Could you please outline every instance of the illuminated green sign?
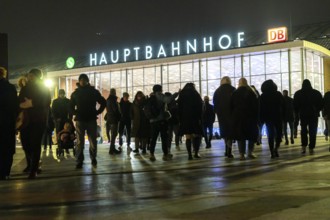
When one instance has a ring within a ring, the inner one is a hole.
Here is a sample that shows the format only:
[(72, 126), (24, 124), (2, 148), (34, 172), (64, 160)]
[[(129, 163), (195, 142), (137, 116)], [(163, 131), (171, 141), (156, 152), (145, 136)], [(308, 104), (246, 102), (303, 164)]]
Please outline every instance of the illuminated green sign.
[(66, 64), (67, 68), (71, 69), (72, 68), (74, 67), (75, 63), (75, 61), (73, 57), (69, 57), (66, 61)]

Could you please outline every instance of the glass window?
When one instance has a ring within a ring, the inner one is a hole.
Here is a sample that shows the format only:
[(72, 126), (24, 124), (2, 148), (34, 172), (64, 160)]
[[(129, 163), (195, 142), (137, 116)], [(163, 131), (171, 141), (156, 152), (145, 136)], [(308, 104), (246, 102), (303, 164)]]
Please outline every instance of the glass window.
[(111, 72), (111, 79), (110, 77), (111, 81), (111, 88), (120, 88), (121, 86), (121, 72), (119, 71), (113, 71), (115, 72)]
[(287, 51), (283, 51), (279, 54), (281, 54), (281, 70), (282, 74), (284, 72), (289, 72), (289, 66), (288, 57), (288, 53)]
[(169, 81), (168, 81), (169, 83), (180, 82), (180, 65), (178, 64), (174, 64), (176, 65), (169, 65), (168, 68), (168, 77)]
[(244, 56), (243, 59), (243, 72), (244, 70), (243, 75), (245, 77), (251, 76), (250, 75), (250, 56)]
[(201, 72), (201, 80), (207, 80), (207, 66), (205, 65), (207, 65), (206, 61), (202, 61), (200, 62), (201, 68), (200, 66)]
[(233, 77), (235, 77), (235, 71), (234, 58), (227, 58), (225, 59), (221, 59), (221, 77), (226, 76), (228, 76), (232, 78)]
[(282, 88), (281, 81), (282, 83), (281, 74), (269, 74), (267, 75), (266, 76), (266, 80), (270, 79), (274, 81), (273, 82), (277, 85), (278, 91), (282, 91)]
[(162, 66), (159, 66), (155, 67), (155, 84), (162, 84), (161, 68), (161, 67)]
[(279, 73), (281, 72), (281, 67), (280, 62), (281, 64), (281, 58), (280, 53), (269, 53), (271, 54), (266, 54), (266, 74)]
[(140, 91), (144, 92), (144, 90), (142, 86), (135, 86), (137, 87), (133, 87), (133, 97), (132, 101), (134, 99), (135, 95), (138, 91)]
[(143, 86), (144, 84), (144, 80), (143, 69), (141, 68), (137, 69), (133, 69), (133, 86)]
[(218, 79), (216, 80), (209, 80), (208, 83), (208, 92), (209, 93), (205, 94), (211, 97), (212, 95), (212, 98), (215, 91), (220, 85), (220, 80)]
[(292, 72), (291, 75), (291, 91), (293, 95), (297, 90), (301, 89), (302, 84), (301, 75), (303, 73), (299, 72)]
[(162, 79), (163, 85), (168, 84), (168, 67), (169, 66), (165, 65), (163, 66), (162, 67)]
[(241, 62), (242, 58), (240, 57), (235, 57), (235, 77), (239, 77), (243, 76), (242, 73), (242, 67)]
[(206, 62), (208, 62), (207, 66), (208, 68), (207, 67), (208, 74), (207, 72), (207, 77), (209, 80), (212, 79), (219, 79), (220, 77), (220, 60), (216, 59), (218, 60), (210, 60)]
[(155, 67), (151, 67), (149, 68), (145, 68), (144, 71), (144, 85), (154, 85), (155, 83), (156, 75), (155, 71)]
[(265, 74), (265, 65), (264, 54), (260, 54), (262, 55), (254, 55), (250, 57), (251, 61), (251, 76), (254, 75), (261, 75)]
[(288, 90), (289, 92), (289, 74), (287, 73), (282, 73), (282, 86), (281, 90), (283, 91), (284, 90)]
[[(250, 85), (254, 85), (255, 87), (259, 92), (261, 95), (261, 86), (262, 84), (265, 80), (265, 75), (261, 75), (263, 76), (251, 76), (251, 78)], [(238, 79), (237, 82), (238, 84)]]
[(193, 67), (192, 63), (183, 63), (185, 64), (181, 64), (181, 82), (192, 82), (193, 80)]
[(168, 87), (169, 88), (168, 91), (163, 91), (165, 92), (169, 92), (173, 94), (173, 93), (178, 92), (181, 87), (180, 83), (171, 83), (173, 84), (169, 84)]
[(198, 81), (200, 80), (199, 73), (200, 69), (199, 71), (199, 61), (194, 61), (193, 64), (193, 81)]
[[(201, 91), (201, 93), (200, 90), (197, 90), (197, 86), (196, 84), (196, 89), (200, 94), (202, 98), (203, 97), (207, 95), (209, 91), (213, 91), (208, 87), (208, 82), (206, 81), (202, 81), (201, 86), (202, 86)], [(211, 81), (213, 81), (212, 79)]]
[(300, 50), (292, 50), (291, 53), (291, 71), (301, 71), (301, 54)]
[(315, 54), (313, 54), (313, 70), (311, 70), (315, 73), (321, 73), (321, 57)]

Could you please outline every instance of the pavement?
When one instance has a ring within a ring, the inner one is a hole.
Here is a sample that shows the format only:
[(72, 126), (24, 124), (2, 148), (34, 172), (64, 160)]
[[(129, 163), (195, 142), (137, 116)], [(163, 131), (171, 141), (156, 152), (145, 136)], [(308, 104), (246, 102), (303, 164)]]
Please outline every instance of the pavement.
[(206, 149), (204, 144), (200, 153), (202, 158), (189, 161), (183, 144), (180, 151), (173, 146), (172, 152), (174, 156), (171, 161), (163, 161), (160, 143), (156, 146), (156, 162), (151, 162), (148, 155), (140, 155), (128, 154), (125, 148), (121, 155), (112, 156), (108, 154), (109, 144), (102, 144), (98, 146), (98, 164), (96, 168), (92, 167), (88, 152), (88, 147), (85, 148), (85, 161), (82, 169), (75, 169), (75, 162), (72, 152), (59, 158), (56, 155), (56, 147), (42, 151), (42, 172), (36, 179), (30, 180), (22, 171), (26, 165), (22, 149), (19, 145), (15, 156), (10, 180), (0, 182), (0, 220), (31, 219), (132, 219), (136, 220), (145, 219), (276, 219), (284, 220), (323, 219), (330, 219), (330, 159), (329, 144), (321, 135), (317, 140), (317, 145), (314, 155), (300, 155), (300, 142), (297, 138), (294, 145), (281, 145), (279, 159), (271, 159), (269, 152), (266, 138), (264, 138), (261, 145), (255, 148), (256, 159), (248, 159), (240, 162), (236, 143), (234, 146), (235, 159), (228, 159), (224, 157), (224, 145), (222, 140), (212, 140), (212, 149)]

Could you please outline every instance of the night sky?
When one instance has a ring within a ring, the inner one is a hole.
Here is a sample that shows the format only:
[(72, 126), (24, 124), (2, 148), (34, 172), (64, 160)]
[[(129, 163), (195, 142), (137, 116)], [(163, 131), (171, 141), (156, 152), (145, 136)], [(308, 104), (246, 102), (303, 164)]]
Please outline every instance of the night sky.
[(154, 0), (49, 0), (0, 0), (0, 33), (8, 33), (9, 43), (9, 66), (24, 64), (52, 62), (60, 59), (64, 59), (70, 55), (74, 56), (85, 55), (93, 51), (115, 49), (150, 43), (168, 42), (174, 40), (180, 41), (193, 37), (204, 36), (214, 34), (262, 31), (272, 27), (307, 24), (325, 21), (330, 21), (330, 0), (199, 0), (168, 0), (164, 1)]

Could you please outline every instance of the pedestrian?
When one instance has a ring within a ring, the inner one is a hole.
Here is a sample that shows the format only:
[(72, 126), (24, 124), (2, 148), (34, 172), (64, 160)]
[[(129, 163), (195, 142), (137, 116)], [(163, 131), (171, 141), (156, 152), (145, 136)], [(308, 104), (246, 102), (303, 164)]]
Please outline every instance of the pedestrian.
[[(156, 142), (160, 133), (161, 138), (163, 155), (163, 160), (166, 161), (172, 159), (173, 155), (168, 152), (168, 120), (171, 116), (169, 112), (165, 109), (167, 104), (168, 104), (178, 96), (178, 93), (175, 93), (171, 96), (165, 96), (163, 93), (162, 86), (158, 84), (153, 86), (153, 92), (149, 98), (150, 107), (155, 110), (153, 118), (149, 118), (151, 126), (151, 130), (150, 155), (150, 160), (155, 161), (156, 159), (154, 154), (155, 152)], [(148, 109), (148, 103), (146, 103), (145, 109)], [(145, 116), (149, 117), (148, 115)]]
[(65, 90), (63, 89), (59, 89), (58, 94), (58, 98), (53, 100), (52, 105), (52, 116), (54, 120), (55, 124), (56, 141), (58, 141), (59, 136), (58, 138), (57, 134), (64, 128), (64, 124), (70, 120), (71, 122), (72, 118), (72, 114), (70, 112), (70, 100), (67, 98), (66, 97)]
[(277, 85), (271, 80), (267, 80), (262, 84), (261, 89), (262, 93), (260, 99), (260, 117), (262, 122), (266, 124), (268, 141), (270, 153), (272, 159), (279, 157), (278, 149), (282, 140), (282, 130), (283, 122), (285, 107), (284, 99), (281, 93), (277, 89)]
[(15, 129), (15, 123), (18, 112), (18, 99), (16, 90), (14, 85), (10, 84), (6, 78), (7, 74), (7, 70), (0, 66), (0, 101), (1, 105), (0, 112), (0, 180), (5, 180), (9, 179), (10, 174), (13, 161), (13, 157), (15, 153), (16, 144)]
[[(169, 153), (171, 153), (171, 149), (173, 137), (173, 132), (174, 134), (174, 138), (176, 149), (176, 150), (180, 150), (180, 140), (179, 127), (178, 108), (178, 104), (176, 100), (172, 100), (168, 105), (167, 103), (167, 108), (171, 115), (170, 119), (168, 121), (168, 145)], [(165, 96), (171, 97), (173, 95), (169, 92), (167, 92), (166, 91)]]
[(135, 143), (135, 153), (138, 154), (139, 152), (139, 148), (143, 149), (142, 150), (142, 154), (146, 154), (147, 152), (147, 143), (151, 136), (151, 131), (149, 119), (145, 116), (143, 109), (145, 105), (146, 99), (145, 95), (142, 91), (138, 91), (135, 96), (134, 100), (132, 104), (130, 116), (132, 120), (132, 137), (134, 137)]
[(252, 159), (257, 158), (254, 154), (254, 145), (257, 141), (258, 137), (258, 123), (259, 105), (257, 95), (252, 88), (248, 86), (247, 80), (244, 78), (240, 78), (238, 88), (233, 92), (231, 100), (231, 104), (232, 118), (231, 125), (232, 127), (231, 132), (232, 139), (237, 140), (239, 149), (240, 156), (240, 160), (245, 160), (246, 148), (246, 142), (248, 142), (248, 157)]
[(52, 137), (55, 125), (54, 126), (54, 121), (52, 116), (51, 109), (49, 109), (49, 112), (47, 117), (46, 128), (43, 134), (42, 141), (42, 142), (44, 146), (44, 150), (48, 149), (47, 148), (47, 145), (49, 145), (49, 148), (51, 151), (53, 142), (52, 139)]
[(119, 104), (120, 105), (121, 117), (119, 124), (119, 140), (120, 152), (122, 149), (123, 141), (123, 137), (124, 133), (126, 137), (127, 148), (130, 152), (131, 148), (130, 149), (131, 138), (131, 118), (130, 116), (132, 104), (129, 100), (129, 94), (126, 92), (124, 92)]
[(121, 152), (120, 150), (115, 149), (115, 144), (116, 138), (118, 134), (119, 123), (121, 119), (122, 116), (120, 106), (118, 102), (117, 101), (118, 97), (116, 95), (116, 91), (114, 88), (110, 88), (110, 93), (106, 101), (107, 119), (107, 124), (108, 124), (111, 136), (110, 139), (110, 145), (109, 154), (111, 155), (120, 154)]
[(28, 81), (26, 86), (21, 89), (19, 96), (20, 108), (26, 110), (26, 114), (28, 119), (28, 124), (20, 130), (21, 135), (21, 139), (23, 147), (26, 151), (27, 159), (28, 164), (24, 171), (29, 173), (28, 178), (32, 179), (36, 178), (41, 171), (39, 164), (40, 158), (42, 137), (45, 130), (47, 122), (47, 118), (49, 111), (51, 99), (49, 90), (42, 81), (42, 71), (38, 69), (33, 69), (27, 74)]
[(324, 96), (324, 106), (322, 112), (323, 117), (325, 121), (326, 126), (325, 139), (327, 141), (329, 140), (329, 136), (330, 120), (330, 90), (326, 92)]
[(289, 143), (287, 128), (288, 123), (289, 124), (290, 132), (290, 138), (291, 144), (294, 144), (294, 124), (295, 118), (294, 113), (293, 98), (289, 97), (288, 92), (288, 90), (283, 90), (284, 104), (285, 108), (284, 111), (283, 128), (283, 132), (285, 139), (285, 145), (288, 145)]
[(191, 146), (193, 146), (194, 154), (194, 158), (201, 158), (199, 152), (203, 130), (202, 118), (203, 110), (203, 101), (200, 95), (195, 88), (195, 85), (192, 83), (187, 83), (181, 91), (180, 90), (178, 101), (178, 110), (180, 125), (180, 134), (185, 135), (186, 139), (186, 146), (188, 154), (188, 161), (193, 159)]
[(204, 137), (206, 145), (206, 148), (211, 148), (211, 141), (213, 137), (213, 124), (215, 121), (215, 114), (213, 105), (210, 104), (208, 96), (204, 96), (204, 102), (203, 121), (203, 125)]
[[(76, 90), (71, 94), (70, 103), (70, 110), (73, 115), (75, 115), (76, 127), (77, 136), (76, 157), (76, 168), (81, 169), (83, 165), (84, 158), (85, 136), (85, 132), (87, 132), (89, 143), (89, 152), (92, 166), (95, 167), (97, 166), (97, 126), (97, 115), (102, 113), (106, 106), (106, 101), (102, 96), (99, 91), (89, 84), (89, 77), (85, 74), (80, 74), (78, 81), (78, 86)], [(96, 109), (97, 102), (100, 108)]]
[(229, 158), (233, 158), (232, 149), (232, 139), (230, 138), (231, 130), (230, 132), (231, 126), (231, 118), (232, 114), (231, 109), (231, 101), (232, 95), (236, 88), (232, 86), (231, 80), (228, 76), (224, 76), (221, 80), (220, 85), (215, 92), (213, 98), (214, 109), (218, 119), (220, 132), (220, 137), (224, 139), (225, 147), (225, 156)]
[[(323, 107), (323, 101), (322, 94), (318, 91), (312, 88), (310, 81), (307, 79), (305, 79), (302, 84), (302, 88), (294, 93), (294, 107), (297, 116), (298, 114), (300, 119), (301, 125), (301, 142), (302, 146), (301, 153), (304, 154), (306, 153), (306, 147), (309, 146), (309, 153), (314, 155), (314, 151), (316, 143), (316, 137), (318, 124), (318, 120), (319, 114)], [(307, 139), (309, 135), (309, 140)]]

